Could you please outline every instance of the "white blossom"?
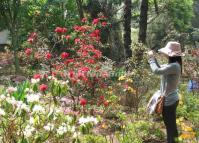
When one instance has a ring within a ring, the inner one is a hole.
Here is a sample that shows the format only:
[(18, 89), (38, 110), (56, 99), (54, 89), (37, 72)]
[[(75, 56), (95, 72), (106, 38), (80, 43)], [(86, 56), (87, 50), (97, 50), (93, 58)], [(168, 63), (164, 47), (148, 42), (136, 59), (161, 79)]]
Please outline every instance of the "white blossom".
[(32, 84), (35, 84), (39, 82), (40, 80), (41, 79), (36, 79), (32, 78), (31, 81)]
[(1, 95), (0, 96), (0, 100), (5, 100), (6, 98), (7, 97), (3, 94)]
[(3, 116), (5, 115), (5, 111), (4, 110), (0, 108), (0, 116), (4, 115)]
[(39, 93), (35, 94), (31, 93), (32, 94), (28, 94), (27, 97), (27, 101), (32, 103), (33, 102), (38, 102), (40, 98), (41, 94)]
[(84, 118), (86, 117), (83, 117), (79, 118), (79, 124), (85, 124), (91, 122), (93, 122), (95, 124), (99, 123), (98, 122), (97, 118), (92, 117), (88, 117)]
[(62, 123), (62, 124), (57, 130), (58, 135), (62, 135), (68, 131), (65, 123)]
[(15, 87), (8, 87), (6, 91), (8, 93), (12, 93), (17, 91), (17, 88)]
[(29, 125), (28, 124), (25, 128), (25, 130), (23, 132), (25, 136), (26, 137), (30, 137), (32, 134), (33, 131), (34, 133), (35, 129), (35, 128)]
[(44, 125), (44, 129), (47, 131), (50, 131), (54, 129), (54, 125), (50, 123), (48, 123), (45, 127)]
[(33, 112), (38, 113), (44, 113), (45, 111), (45, 110), (42, 106), (38, 105), (35, 105), (33, 108)]

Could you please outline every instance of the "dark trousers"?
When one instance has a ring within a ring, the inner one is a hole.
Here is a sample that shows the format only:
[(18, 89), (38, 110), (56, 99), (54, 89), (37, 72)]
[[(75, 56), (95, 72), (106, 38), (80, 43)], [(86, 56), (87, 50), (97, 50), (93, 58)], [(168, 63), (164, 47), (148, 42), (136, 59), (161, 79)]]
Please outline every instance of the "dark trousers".
[(177, 139), (178, 135), (178, 133), (176, 121), (176, 109), (178, 105), (178, 102), (180, 101), (178, 101), (176, 102), (170, 106), (163, 106), (163, 110), (162, 114), (165, 126), (166, 126), (167, 138), (167, 143), (175, 143), (178, 141), (174, 141)]

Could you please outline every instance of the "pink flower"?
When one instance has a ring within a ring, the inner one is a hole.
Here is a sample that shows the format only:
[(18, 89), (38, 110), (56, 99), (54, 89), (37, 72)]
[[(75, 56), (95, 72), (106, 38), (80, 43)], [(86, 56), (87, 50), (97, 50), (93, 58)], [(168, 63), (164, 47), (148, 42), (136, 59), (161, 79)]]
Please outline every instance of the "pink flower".
[(99, 19), (97, 18), (95, 19), (93, 19), (92, 23), (93, 25), (97, 25), (99, 23)]
[(81, 22), (83, 22), (83, 23), (87, 22), (87, 18), (82, 18)]
[(41, 84), (39, 87), (40, 91), (46, 91), (48, 88), (48, 86), (44, 84)]
[(35, 79), (41, 79), (43, 77), (39, 74), (36, 74), (32, 77)]
[(55, 30), (56, 33), (63, 33), (67, 32), (67, 29), (63, 27), (64, 28), (60, 27), (56, 27)]
[(52, 54), (51, 53), (47, 53), (46, 55), (46, 59), (51, 59), (52, 58)]
[(33, 32), (29, 35), (27, 42), (28, 41), (30, 44), (33, 43), (37, 36), (37, 33)]
[(105, 27), (107, 24), (107, 22), (103, 22), (101, 23), (102, 27)]
[(65, 58), (69, 57), (69, 53), (63, 52), (61, 55), (62, 60), (63, 59), (67, 59)]
[(25, 51), (26, 56), (30, 56), (32, 53), (32, 49), (31, 48), (27, 48)]
[(69, 78), (74, 78), (75, 76), (75, 74), (73, 70), (70, 70), (68, 74)]
[(69, 35), (65, 36), (65, 37), (67, 41), (70, 40), (71, 36)]
[(87, 100), (85, 98), (81, 98), (80, 101), (80, 105), (85, 106), (87, 104)]
[(75, 44), (79, 43), (81, 40), (78, 38), (77, 38), (74, 40)]

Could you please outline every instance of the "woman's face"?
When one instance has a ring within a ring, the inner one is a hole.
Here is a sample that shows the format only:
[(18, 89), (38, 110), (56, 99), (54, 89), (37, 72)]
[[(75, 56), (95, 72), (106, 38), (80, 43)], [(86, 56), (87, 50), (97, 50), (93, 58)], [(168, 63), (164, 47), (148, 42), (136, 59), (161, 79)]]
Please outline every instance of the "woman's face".
[(161, 53), (160, 52), (159, 57), (162, 62), (163, 63), (167, 63), (168, 59), (169, 59), (168, 55), (164, 54), (165, 53)]

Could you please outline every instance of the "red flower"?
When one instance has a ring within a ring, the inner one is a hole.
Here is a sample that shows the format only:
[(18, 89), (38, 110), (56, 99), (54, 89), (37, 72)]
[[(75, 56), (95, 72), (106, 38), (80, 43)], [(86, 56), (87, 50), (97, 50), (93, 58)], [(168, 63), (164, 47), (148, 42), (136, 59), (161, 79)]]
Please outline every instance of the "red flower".
[(32, 77), (35, 79), (41, 79), (43, 77), (39, 74), (36, 74)]
[(41, 84), (39, 87), (40, 91), (46, 91), (48, 88), (48, 86), (44, 84)]
[(76, 60), (72, 59), (66, 59), (68, 60), (64, 61), (64, 64), (67, 65), (70, 63), (74, 62)]
[(29, 37), (27, 41), (30, 43), (33, 43), (34, 39), (30, 37), (30, 39)]
[(75, 76), (75, 74), (73, 70), (70, 70), (68, 75), (70, 79), (71, 78), (74, 78)]
[(58, 33), (63, 33), (67, 32), (67, 29), (65, 28), (60, 27), (56, 27), (55, 32)]
[(29, 35), (27, 42), (28, 40), (29, 43), (33, 43), (36, 37), (37, 37), (37, 33), (33, 32)]
[(69, 57), (69, 53), (63, 52), (61, 55), (62, 60), (63, 59), (67, 59), (65, 58)]
[(70, 40), (71, 36), (70, 35), (66, 35), (68, 36), (65, 36), (66, 40)]
[(109, 104), (109, 102), (108, 101), (104, 101), (103, 103), (106, 108)]
[(102, 95), (98, 98), (102, 101), (104, 101), (105, 97)]
[(81, 22), (83, 22), (83, 23), (87, 22), (87, 18), (82, 18)]
[(103, 22), (101, 23), (102, 27), (105, 27), (107, 24), (107, 22)]
[(32, 52), (32, 49), (31, 48), (27, 48), (25, 51), (26, 56), (30, 56)]
[(93, 59), (87, 59), (86, 62), (90, 64), (94, 64), (95, 62), (95, 60)]
[(79, 43), (81, 40), (78, 38), (77, 38), (74, 40), (75, 44)]
[(99, 19), (97, 18), (95, 19), (93, 19), (92, 23), (93, 25), (97, 25), (99, 21)]
[(52, 58), (52, 54), (51, 53), (47, 53), (46, 55), (46, 59), (51, 59)]
[(80, 101), (80, 105), (85, 106), (87, 104), (87, 100), (85, 98), (81, 98)]

